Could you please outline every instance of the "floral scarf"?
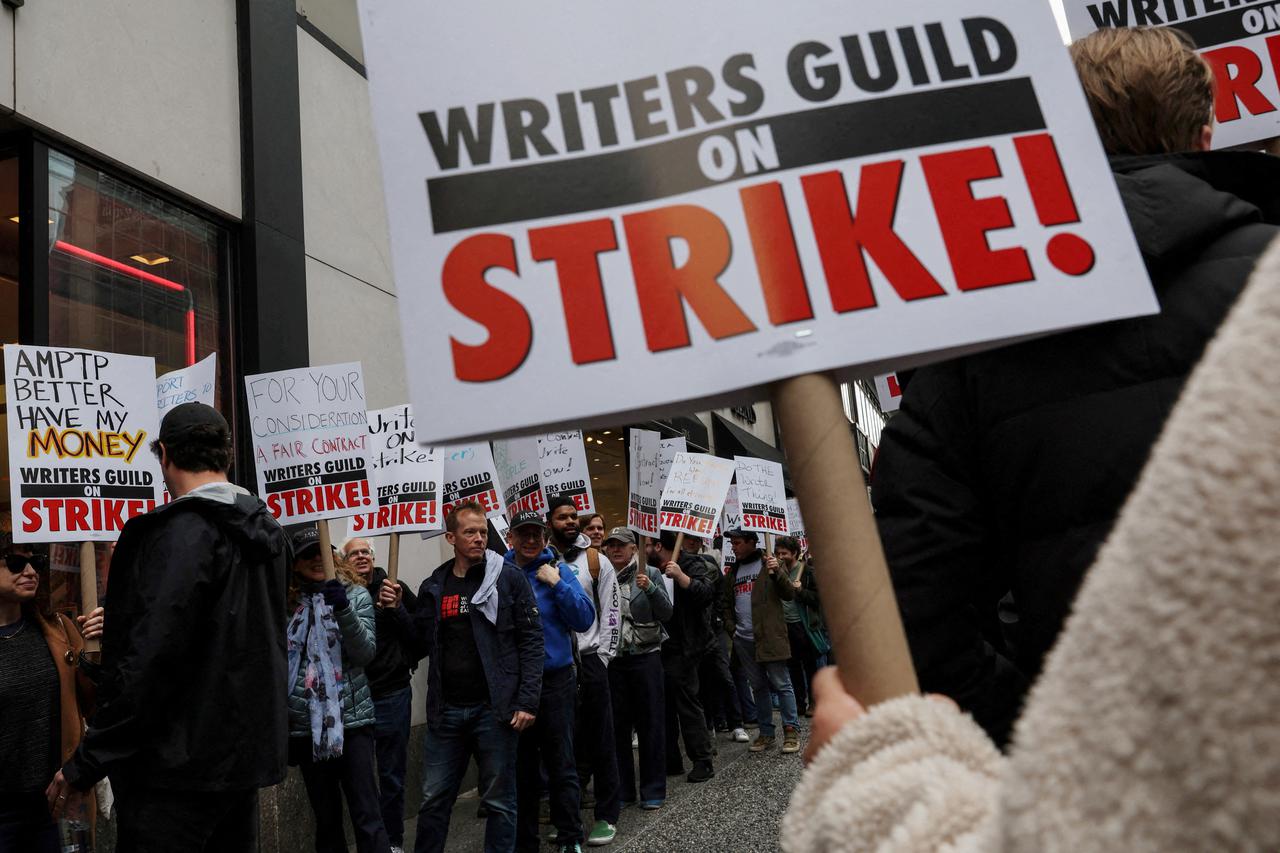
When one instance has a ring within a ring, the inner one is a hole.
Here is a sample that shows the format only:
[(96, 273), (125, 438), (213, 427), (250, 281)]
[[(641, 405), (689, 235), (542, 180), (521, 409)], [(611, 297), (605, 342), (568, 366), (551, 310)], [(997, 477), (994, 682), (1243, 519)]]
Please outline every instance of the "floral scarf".
[(289, 684), (295, 686), (305, 653), (304, 687), (310, 720), (313, 759), (318, 761), (342, 756), (344, 741), (341, 692), (343, 678), (341, 644), (339, 629), (331, 609), (320, 592), (308, 593), (304, 591), (300, 597), (298, 607), (290, 621), (287, 633)]

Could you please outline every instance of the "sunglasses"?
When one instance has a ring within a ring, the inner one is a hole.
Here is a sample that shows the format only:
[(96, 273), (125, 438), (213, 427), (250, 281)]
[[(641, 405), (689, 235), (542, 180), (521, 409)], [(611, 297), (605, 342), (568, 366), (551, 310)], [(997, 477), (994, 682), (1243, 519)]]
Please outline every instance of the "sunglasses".
[(8, 571), (14, 574), (21, 574), (29, 564), (37, 572), (45, 571), (48, 567), (48, 557), (43, 555), (25, 555), (9, 552), (4, 555), (3, 560)]

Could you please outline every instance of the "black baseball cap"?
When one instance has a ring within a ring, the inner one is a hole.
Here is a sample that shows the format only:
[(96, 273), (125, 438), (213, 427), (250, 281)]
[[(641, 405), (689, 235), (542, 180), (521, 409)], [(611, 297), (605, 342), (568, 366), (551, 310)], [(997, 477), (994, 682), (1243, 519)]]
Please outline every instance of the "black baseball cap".
[(522, 511), (514, 516), (509, 527), (513, 530), (523, 526), (534, 525), (542, 529), (547, 529), (547, 524), (545, 518), (539, 513), (535, 511)]
[(186, 432), (197, 427), (207, 426), (216, 428), (230, 442), (230, 428), (225, 418), (214, 408), (203, 403), (191, 402), (181, 404), (170, 409), (164, 416), (161, 423), (158, 439), (161, 443), (169, 444), (179, 439)]
[(295, 558), (299, 558), (312, 547), (320, 548), (320, 535), (315, 524), (292, 525), (288, 530), (291, 547)]
[(749, 539), (753, 541), (758, 541), (758, 534), (754, 531), (745, 531), (740, 528), (735, 528), (726, 532), (725, 536), (730, 539), (734, 538)]

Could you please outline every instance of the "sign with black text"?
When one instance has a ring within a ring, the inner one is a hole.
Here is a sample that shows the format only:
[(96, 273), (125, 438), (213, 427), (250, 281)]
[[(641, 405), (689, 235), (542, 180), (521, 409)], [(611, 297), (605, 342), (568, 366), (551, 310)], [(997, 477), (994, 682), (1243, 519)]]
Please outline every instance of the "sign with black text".
[(377, 497), (376, 509), (351, 516), (348, 522), (348, 537), (441, 530), (444, 524), (440, 501), (440, 491), (443, 478), (443, 462), (433, 449), (415, 443), (415, 421), (412, 406), (403, 405), (367, 412), (373, 482)]
[(473, 444), (444, 446), (437, 448), (437, 453), (442, 457), (444, 469), (443, 516), (447, 516), (458, 503), (473, 502), (482, 507), (487, 517), (491, 519), (501, 516), (504, 511), (492, 452), (488, 443), (480, 442)]
[(161, 418), (168, 409), (184, 403), (195, 402), (211, 406), (215, 406), (217, 353), (212, 353), (195, 364), (156, 377), (156, 402)]
[(507, 518), (512, 520), (518, 513), (530, 511), (545, 514), (547, 505), (540, 475), (541, 467), (539, 439), (533, 436), (495, 441), (491, 444), (498, 480), (502, 489), (502, 497)]
[(547, 434), (539, 437), (540, 477), (545, 496), (548, 503), (554, 498), (563, 496), (572, 499), (579, 514), (596, 512), (583, 437), (580, 430)]
[(665, 478), (660, 477), (661, 459), (660, 432), (631, 428), (629, 432), (630, 455), (629, 460), (629, 492), (628, 527), (639, 535), (653, 537), (658, 535), (657, 518), (657, 508)]
[(710, 537), (715, 531), (735, 467), (733, 461), (706, 454), (692, 453), (677, 453), (659, 501), (659, 529), (682, 532), (700, 537)]
[(786, 498), (782, 466), (778, 463), (753, 457), (734, 456), (737, 495), (741, 508), (740, 529), (765, 534), (783, 535), (787, 534)]

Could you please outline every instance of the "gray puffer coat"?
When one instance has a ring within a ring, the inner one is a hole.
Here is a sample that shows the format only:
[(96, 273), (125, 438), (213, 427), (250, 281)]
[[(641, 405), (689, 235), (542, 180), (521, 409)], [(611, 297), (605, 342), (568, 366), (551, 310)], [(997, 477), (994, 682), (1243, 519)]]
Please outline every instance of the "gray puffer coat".
[[(375, 615), (372, 598), (363, 586), (354, 585), (345, 587), (349, 603), (347, 608), (334, 612), (342, 640), (343, 679), (341, 689), (344, 728), (351, 729), (375, 724), (374, 706), (367, 677), (363, 667), (373, 660), (376, 652)], [(296, 681), (291, 687), (289, 698), (289, 737), (310, 737), (310, 723), (304, 684), (306, 667), (300, 667)]]

